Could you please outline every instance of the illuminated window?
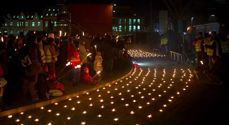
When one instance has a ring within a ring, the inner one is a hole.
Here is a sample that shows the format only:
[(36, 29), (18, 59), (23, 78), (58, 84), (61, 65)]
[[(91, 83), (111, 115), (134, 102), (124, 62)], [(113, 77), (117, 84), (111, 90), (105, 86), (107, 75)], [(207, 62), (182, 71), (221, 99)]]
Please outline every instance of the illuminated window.
[(125, 24), (126, 23), (126, 19), (123, 19), (123, 23)]
[(55, 11), (55, 9), (52, 10)]
[(123, 30), (125, 33), (126, 29), (126, 26), (124, 26)]
[(132, 30), (132, 26), (129, 26), (129, 32), (133, 31)]
[(21, 19), (25, 18), (23, 17), (25, 16), (21, 16)]
[(133, 19), (133, 24), (136, 24), (136, 19)]
[(17, 23), (17, 27), (21, 26), (20, 25), (18, 21)]
[(137, 23), (140, 24), (141, 23), (140, 19), (137, 19)]
[(140, 25), (138, 25), (137, 28), (138, 31), (140, 31)]
[(30, 17), (33, 18), (33, 16)]
[(57, 16), (57, 14), (54, 15)]
[(37, 24), (38, 27), (41, 26), (41, 22), (39, 21), (37, 22), (38, 26)]
[(45, 15), (48, 16), (48, 13)]
[(51, 11), (51, 9), (48, 9), (48, 11)]
[(29, 16), (26, 17), (29, 18)]
[(134, 33), (136, 30), (136, 26), (134, 24), (133, 29)]
[(10, 22), (10, 26), (13, 26), (13, 22)]
[(123, 26), (119, 25), (119, 32), (122, 32), (122, 27)]
[(53, 16), (51, 13), (50, 16)]
[(25, 26), (29, 26), (27, 21), (26, 23), (25, 21)]
[(32, 27), (35, 27), (35, 22), (32, 22)]
[(45, 21), (45, 27), (48, 27), (48, 21)]
[(129, 25), (132, 25), (132, 20), (133, 19), (129, 18)]
[(114, 32), (118, 32), (118, 27), (116, 26), (114, 26), (113, 29)]
[(55, 20), (54, 22), (54, 27), (58, 26), (57, 25), (57, 22)]
[(122, 19), (119, 19), (119, 24), (123, 23), (122, 22)]

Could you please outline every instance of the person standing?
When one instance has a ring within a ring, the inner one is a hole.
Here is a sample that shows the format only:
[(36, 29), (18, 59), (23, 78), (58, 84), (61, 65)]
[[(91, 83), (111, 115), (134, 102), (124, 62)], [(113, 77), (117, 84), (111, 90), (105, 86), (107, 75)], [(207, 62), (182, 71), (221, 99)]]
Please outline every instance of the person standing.
[(44, 46), (45, 57), (46, 57), (45, 63), (48, 67), (48, 70), (49, 80), (55, 80), (56, 78), (56, 71), (55, 64), (57, 60), (57, 54), (55, 44), (54, 38), (54, 34), (52, 33), (51, 32), (48, 36), (47, 40), (47, 44), (45, 45)]

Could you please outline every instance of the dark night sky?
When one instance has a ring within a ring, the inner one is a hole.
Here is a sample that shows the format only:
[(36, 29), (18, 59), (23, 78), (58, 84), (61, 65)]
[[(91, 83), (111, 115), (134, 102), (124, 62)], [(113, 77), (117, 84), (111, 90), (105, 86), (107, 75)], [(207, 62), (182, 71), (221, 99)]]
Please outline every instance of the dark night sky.
[[(46, 7), (50, 5), (55, 5), (56, 1), (66, 1), (66, 3), (110, 3), (125, 4), (132, 6), (132, 9), (139, 12), (140, 13), (149, 13), (149, 1), (152, 1), (152, 10), (154, 10), (167, 9), (167, 8), (163, 2), (163, 0), (4, 0), (4, 4), (2, 0), (0, 6), (0, 16), (2, 15), (6, 15), (6, 13), (19, 13), (23, 11), (30, 12), (30, 11), (35, 12), (39, 12), (43, 10)], [(193, 4), (186, 9), (188, 13), (189, 12), (193, 12), (198, 14), (201, 13), (205, 13), (207, 8), (209, 8), (209, 1), (217, 1), (215, 0), (173, 0), (174, 2), (177, 1), (182, 1), (183, 3), (187, 3), (187, 1), (191, 2)], [(213, 6), (213, 9), (210, 10), (213, 12), (218, 11), (218, 13), (222, 15), (222, 12), (228, 11), (229, 5), (228, 7), (229, 4), (227, 4), (226, 9), (220, 9), (223, 7), (218, 7), (216, 11)], [(211, 4), (214, 6), (215, 6), (215, 4)]]
[(56, 0), (16, 0), (18, 1), (12, 0), (5, 0), (3, 4), (2, 2), (0, 5), (1, 9), (1, 12), (10, 12), (25, 11), (37, 11), (42, 9), (40, 8), (43, 8), (48, 5), (49, 5), (55, 1)]
[[(49, 5), (53, 5), (57, 2), (55, 1), (63, 1), (61, 0), (7, 0), (3, 2), (5, 3), (1, 3), (0, 6), (0, 13), (14, 12), (23, 11), (38, 11), (45, 7)], [(144, 3), (149, 0), (145, 0), (111, 0), (64, 0), (68, 3), (103, 3), (113, 3), (124, 4), (128, 4), (134, 7), (134, 8), (143, 7)]]

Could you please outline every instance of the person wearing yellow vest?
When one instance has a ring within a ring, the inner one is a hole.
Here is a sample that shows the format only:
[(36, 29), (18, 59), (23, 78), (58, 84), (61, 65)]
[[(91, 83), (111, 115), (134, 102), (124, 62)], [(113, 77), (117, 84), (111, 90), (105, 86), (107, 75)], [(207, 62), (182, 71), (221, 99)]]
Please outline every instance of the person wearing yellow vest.
[(167, 54), (168, 50), (168, 39), (164, 34), (161, 36), (160, 43), (161, 49), (163, 52), (163, 53)]
[(216, 40), (215, 42), (213, 38), (212, 37), (212, 36), (208, 35), (204, 41), (204, 49), (208, 57), (208, 65), (209, 69), (212, 69), (213, 65), (213, 58), (215, 55), (216, 50), (215, 52), (216, 46)]
[(199, 69), (203, 63), (204, 59), (203, 61), (204, 52), (203, 45), (203, 41), (204, 41), (202, 37), (202, 33), (199, 33), (198, 39), (197, 37), (193, 42), (193, 43), (195, 50), (197, 62), (196, 61), (197, 65), (197, 69)]
[(49, 78), (50, 80), (54, 80), (56, 77), (55, 64), (57, 60), (57, 53), (55, 47), (54, 35), (55, 34), (52, 33), (48, 34), (47, 43), (44, 47), (45, 59), (45, 63), (48, 67), (48, 72)]

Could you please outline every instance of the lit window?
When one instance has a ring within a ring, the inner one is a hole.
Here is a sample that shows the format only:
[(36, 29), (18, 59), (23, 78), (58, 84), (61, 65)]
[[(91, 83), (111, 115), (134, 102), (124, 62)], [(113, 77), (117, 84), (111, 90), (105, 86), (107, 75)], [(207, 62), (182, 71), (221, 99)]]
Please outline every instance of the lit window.
[(133, 24), (137, 23), (136, 22), (136, 19), (133, 19)]
[(55, 11), (55, 9), (52, 10)]
[(113, 26), (112, 29), (115, 33), (115, 26)]
[(119, 24), (123, 23), (122, 22), (122, 19), (119, 19)]
[(51, 11), (51, 9), (48, 9), (48, 11)]
[(21, 16), (21, 19), (25, 18), (23, 17), (25, 16)]
[(19, 22), (16, 23), (17, 27), (21, 26), (20, 25)]
[(129, 25), (132, 25), (132, 20), (133, 19), (129, 18)]
[(43, 16), (40, 17), (43, 18)]
[(33, 16), (30, 17), (33, 18)]
[(29, 18), (29, 16), (26, 17)]
[(19, 16), (16, 17), (19, 18)]
[(48, 13), (45, 15), (48, 16)]
[(15, 18), (15, 16), (12, 17)]
[(123, 31), (125, 32), (126, 31), (126, 27), (125, 25)]
[(136, 26), (134, 24), (133, 29), (134, 33), (136, 30)]
[(5, 26), (7, 26), (7, 23), (5, 23)]
[(55, 20), (54, 22), (54, 26), (56, 27), (57, 26), (57, 22)]
[(126, 23), (126, 19), (123, 19), (123, 22)]
[(37, 27), (38, 25), (38, 27), (41, 26), (41, 22), (39, 20), (38, 23)]
[(48, 21), (45, 21), (45, 27), (48, 27)]
[(133, 31), (132, 30), (132, 26), (129, 26), (129, 32)]
[(28, 22), (25, 22), (25, 26), (28, 26)]
[(51, 13), (50, 16), (53, 16)]
[(114, 32), (118, 32), (118, 30), (117, 26), (114, 26), (113, 29)]
[(137, 23), (140, 24), (141, 20), (140, 22), (140, 19), (137, 19)]
[(122, 32), (122, 27), (123, 26), (119, 25), (119, 32)]
[(57, 14), (54, 15), (57, 16)]
[(35, 27), (35, 22), (32, 22), (32, 27)]
[(10, 26), (13, 26), (13, 22), (10, 22)]
[(140, 30), (140, 26), (138, 24), (137, 29), (139, 32)]

